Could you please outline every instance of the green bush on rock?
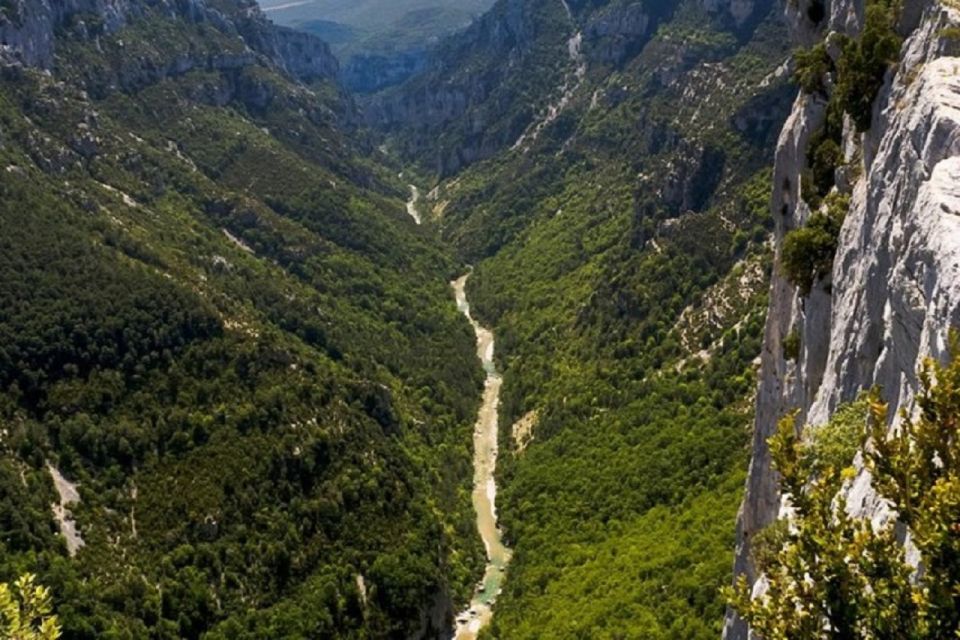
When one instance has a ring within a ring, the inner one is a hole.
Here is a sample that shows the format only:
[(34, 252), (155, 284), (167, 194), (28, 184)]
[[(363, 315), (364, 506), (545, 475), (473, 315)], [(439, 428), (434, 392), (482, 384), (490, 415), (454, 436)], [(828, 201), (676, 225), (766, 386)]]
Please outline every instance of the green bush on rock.
[[(794, 415), (785, 417), (770, 443), (771, 456), (794, 511), (789, 527), (779, 523), (756, 535), (755, 561), (766, 577), (767, 592), (753, 599), (749, 583), (742, 577), (736, 588), (727, 590), (729, 601), (754, 632), (767, 639), (928, 639), (955, 638), (960, 630), (960, 537), (956, 536), (960, 517), (960, 449), (955, 427), (960, 419), (960, 358), (943, 365), (928, 359), (920, 373), (919, 416), (903, 413), (900, 429), (888, 434), (888, 410), (876, 391), (843, 409), (805, 441), (797, 433)], [(850, 466), (857, 449), (865, 450), (866, 463), (881, 499), (892, 506), (899, 519), (876, 529), (869, 520), (850, 516), (840, 489), (855, 472)], [(898, 530), (907, 529), (924, 571), (918, 572), (908, 563)], [(951, 351), (956, 355), (960, 343), (954, 334)]]
[(849, 203), (849, 196), (834, 193), (828, 199), (825, 211), (814, 214), (803, 227), (788, 232), (784, 238), (780, 262), (785, 277), (793, 284), (799, 288), (804, 296), (809, 294), (815, 282), (826, 277), (831, 272), (838, 244), (838, 238)]
[(801, 348), (801, 338), (799, 332), (794, 328), (783, 340), (782, 344), (783, 348), (784, 358), (788, 360), (797, 360), (800, 354)]
[(866, 7), (864, 28), (859, 38), (847, 41), (844, 45), (842, 54), (837, 63), (836, 98), (855, 123), (858, 131), (862, 132), (870, 129), (873, 105), (883, 84), (886, 71), (897, 59), (902, 41), (895, 31), (896, 20), (899, 12), (897, 0), (872, 0)]
[(854, 38), (841, 36), (839, 44), (841, 52), (835, 65), (828, 52), (825, 43), (821, 43), (808, 50), (797, 51), (795, 55), (796, 70), (795, 77), (802, 90), (808, 94), (827, 94), (826, 79), (829, 73), (834, 73), (831, 101), (853, 118), (858, 131), (862, 132), (870, 129), (873, 105), (883, 84), (887, 69), (896, 61), (902, 42), (895, 29), (900, 9), (899, 0), (867, 0), (864, 25), (860, 34)]
[(858, 132), (867, 131), (871, 127), (873, 105), (882, 86), (888, 68), (896, 61), (902, 41), (895, 30), (899, 8), (899, 0), (869, 0), (866, 9), (864, 27), (857, 38), (840, 36), (837, 43), (841, 53), (834, 64), (824, 42), (806, 50), (798, 50), (795, 55), (796, 68), (794, 77), (804, 93), (828, 99), (824, 124), (809, 140), (807, 151), (808, 168), (804, 175), (802, 197), (812, 209), (818, 208), (822, 200), (836, 184), (836, 171), (843, 161), (843, 148), (844, 116), (849, 114)]
[(826, 94), (826, 87), (824, 82), (825, 76), (833, 70), (833, 63), (823, 42), (809, 49), (801, 49), (795, 52), (796, 68), (794, 74), (795, 79), (805, 93), (810, 94)]

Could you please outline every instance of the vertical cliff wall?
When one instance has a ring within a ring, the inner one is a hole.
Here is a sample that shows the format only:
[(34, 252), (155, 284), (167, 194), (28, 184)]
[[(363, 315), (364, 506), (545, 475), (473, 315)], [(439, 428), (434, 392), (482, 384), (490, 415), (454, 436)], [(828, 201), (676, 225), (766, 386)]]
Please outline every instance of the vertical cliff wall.
[[(750, 538), (778, 517), (781, 497), (766, 442), (783, 413), (798, 408), (805, 424), (824, 424), (840, 404), (853, 400), (863, 390), (879, 386), (895, 415), (900, 408), (910, 409), (918, 384), (916, 373), (923, 357), (944, 357), (950, 329), (960, 326), (960, 43), (956, 30), (960, 22), (960, 4), (953, 0), (908, 0), (903, 5), (897, 29), (905, 39), (898, 63), (890, 69), (874, 105), (871, 129), (859, 135), (847, 117), (843, 141), (844, 164), (837, 171), (837, 189), (850, 195), (852, 204), (843, 224), (832, 274), (816, 282), (809, 295), (804, 295), (775, 268), (763, 354), (751, 466), (738, 526), (736, 573), (757, 579), (750, 558)], [(804, 224), (811, 212), (801, 196), (808, 141), (824, 123), (826, 106), (822, 98), (801, 94), (782, 133), (777, 150), (773, 201), (778, 265), (785, 233)], [(833, 0), (827, 3), (787, 2), (785, 12), (799, 46), (825, 39), (829, 52), (837, 34), (857, 35), (864, 17), (864, 0)], [(866, 517), (882, 517), (882, 508), (870, 488), (870, 476), (863, 470), (848, 488), (849, 508)], [(723, 637), (733, 640), (749, 637), (743, 622), (729, 615)], [(784, 338), (795, 333), (800, 339), (800, 353), (794, 361), (784, 355)]]

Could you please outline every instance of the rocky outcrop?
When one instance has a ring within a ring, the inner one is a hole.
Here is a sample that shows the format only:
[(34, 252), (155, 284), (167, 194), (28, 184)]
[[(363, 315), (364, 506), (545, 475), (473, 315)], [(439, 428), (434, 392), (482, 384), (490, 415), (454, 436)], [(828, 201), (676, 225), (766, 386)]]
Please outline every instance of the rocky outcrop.
[(370, 94), (400, 84), (413, 76), (426, 70), (428, 62), (428, 54), (426, 50), (417, 49), (387, 54), (362, 54), (351, 56), (343, 65), (340, 77), (345, 87), (352, 91), (363, 94)]
[(219, 4), (220, 10), (208, 6), (205, 0), (8, 0), (0, 6), (0, 61), (34, 67), (49, 68), (54, 64), (58, 32), (90, 40), (117, 32), (131, 21), (148, 15), (185, 19), (193, 23), (206, 23), (221, 31), (243, 37), (249, 51), (222, 55), (201, 60), (193, 58), (186, 52), (171, 52), (169, 69), (159, 69), (159, 73), (181, 73), (193, 68), (209, 68), (220, 69), (248, 65), (257, 57), (263, 57), (295, 78), (304, 82), (335, 78), (338, 72), (338, 63), (325, 43), (309, 35), (273, 25), (265, 17), (254, 0), (237, 0), (232, 4)]
[(637, 1), (624, 6), (618, 6), (597, 14), (589, 20), (584, 30), (584, 37), (588, 56), (594, 61), (611, 64), (618, 64), (640, 51), (655, 29), (657, 23), (656, 17), (644, 3)]
[[(255, 0), (235, 0), (238, 8), (226, 16), (235, 32), (242, 37), (251, 50), (269, 59), (272, 63), (286, 71), (290, 76), (305, 82), (326, 79), (331, 80), (336, 78), (339, 72), (339, 63), (325, 42), (310, 34), (285, 27), (277, 26), (267, 20)], [(205, 14), (211, 22), (223, 24), (223, 14), (208, 9)], [(193, 2), (203, 0), (187, 0)]]
[(21, 62), (27, 66), (48, 67), (52, 65), (55, 47), (55, 31), (74, 17), (97, 17), (98, 27), (108, 32), (116, 31), (124, 25), (128, 19), (142, 12), (145, 7), (123, 0), (11, 0), (0, 8), (0, 52), (4, 60)]
[[(542, 81), (545, 72), (556, 76), (556, 82), (548, 86), (551, 91), (563, 81), (569, 61), (566, 57), (567, 41), (576, 32), (562, 0), (500, 0), (493, 8), (464, 31), (446, 39), (431, 53), (425, 71), (408, 82), (376, 96), (365, 105), (364, 117), (368, 125), (386, 132), (399, 133), (396, 140), (403, 155), (432, 161), (440, 175), (449, 175), (474, 161), (488, 157), (515, 142), (535, 118), (535, 104), (518, 104), (540, 88), (530, 77)], [(555, 70), (542, 60), (535, 62), (537, 56), (556, 56)]]
[(436, 50), (432, 52), (426, 77), (446, 79), (444, 86), (436, 86), (425, 79), (401, 90), (379, 98), (371, 103), (366, 112), (368, 121), (373, 125), (387, 127), (416, 119), (438, 124), (443, 124), (462, 115), (469, 104), (483, 101), (494, 88), (499, 76), (482, 77), (469, 73), (459, 74), (461, 63), (470, 58), (498, 61), (500, 67), (515, 66), (517, 59), (534, 39), (534, 24), (523, 0), (502, 0), (497, 6), (463, 33), (447, 40)]
[[(872, 129), (860, 136), (848, 124), (843, 151), (848, 162), (859, 169), (838, 172), (838, 186), (850, 194), (853, 202), (844, 223), (832, 275), (816, 285), (806, 298), (775, 271), (763, 352), (751, 466), (738, 525), (736, 572), (757, 579), (750, 558), (750, 538), (779, 516), (780, 493), (766, 443), (783, 413), (798, 408), (805, 424), (824, 424), (839, 406), (854, 399), (861, 391), (880, 386), (895, 418), (900, 408), (910, 410), (918, 385), (916, 373), (924, 357), (945, 358), (949, 330), (960, 326), (960, 44), (950, 33), (960, 22), (960, 10), (953, 1), (916, 0), (903, 12), (899, 29), (907, 38), (898, 64), (891, 70), (875, 104)], [(808, 139), (824, 121), (824, 105), (817, 99), (801, 95), (782, 134), (777, 153), (773, 201), (778, 255), (785, 232), (802, 224), (811, 213), (800, 196)], [(824, 7), (823, 25), (812, 24), (807, 3), (788, 4), (787, 16), (800, 43), (811, 43), (816, 32), (856, 33), (863, 15), (863, 0), (835, 0)], [(875, 518), (882, 507), (870, 488), (869, 474), (863, 469), (849, 488), (848, 509), (864, 517)], [(749, 637), (743, 622), (729, 615), (723, 637), (733, 640)], [(796, 331), (802, 346), (796, 362), (784, 356), (783, 339)]]

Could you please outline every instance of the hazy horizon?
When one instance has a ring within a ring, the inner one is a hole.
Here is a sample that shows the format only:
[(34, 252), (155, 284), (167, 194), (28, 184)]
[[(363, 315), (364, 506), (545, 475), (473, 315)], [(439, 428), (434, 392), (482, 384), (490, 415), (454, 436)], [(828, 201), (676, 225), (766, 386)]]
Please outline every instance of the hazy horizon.
[(327, 42), (341, 61), (346, 61), (359, 54), (397, 55), (426, 50), (441, 38), (468, 27), (470, 22), (491, 7), (495, 0), (257, 0), (267, 15), (275, 23), (311, 33)]

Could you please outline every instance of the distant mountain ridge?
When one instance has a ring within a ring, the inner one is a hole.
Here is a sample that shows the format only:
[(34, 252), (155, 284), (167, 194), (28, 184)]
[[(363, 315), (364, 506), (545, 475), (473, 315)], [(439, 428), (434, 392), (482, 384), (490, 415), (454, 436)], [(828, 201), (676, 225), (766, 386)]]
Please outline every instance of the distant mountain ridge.
[(331, 44), (335, 53), (342, 61), (342, 78), (345, 85), (356, 92), (370, 93), (401, 82), (424, 69), (427, 50), (438, 43), (441, 38), (466, 27), (493, 4), (493, 0), (358, 0), (351, 2), (340, 0), (259, 0), (266, 14), (275, 22), (317, 35)]
[[(19, 61), (29, 66), (49, 67), (54, 62), (57, 30), (70, 29), (75, 36), (92, 40), (102, 35), (110, 35), (120, 30), (132, 20), (158, 14), (195, 23), (206, 23), (217, 29), (231, 31), (243, 37), (249, 48), (249, 54), (262, 55), (300, 80), (333, 79), (338, 71), (338, 64), (325, 43), (290, 29), (270, 26), (262, 17), (253, 0), (235, 3), (206, 3), (199, 0), (139, 2), (135, 0), (80, 0), (68, 2), (61, 0), (8, 0), (2, 8), (4, 19), (0, 21), (0, 58)], [(181, 57), (178, 63), (184, 72), (186, 63)]]
[[(662, 24), (668, 27), (679, 7), (696, 7), (725, 38), (749, 40), (759, 22), (768, 16), (768, 2), (757, 0), (697, 0), (691, 4), (660, 0), (501, 0), (460, 34), (447, 38), (430, 51), (420, 73), (363, 101), (366, 124), (387, 133), (397, 152), (406, 159), (415, 159), (444, 178), (517, 142), (528, 128), (563, 114), (550, 112), (562, 101), (562, 85), (571, 90), (578, 65), (588, 65), (582, 71), (603, 77), (638, 56)], [(664, 66), (688, 64), (688, 59), (664, 60)], [(692, 30), (680, 37), (698, 35)]]

